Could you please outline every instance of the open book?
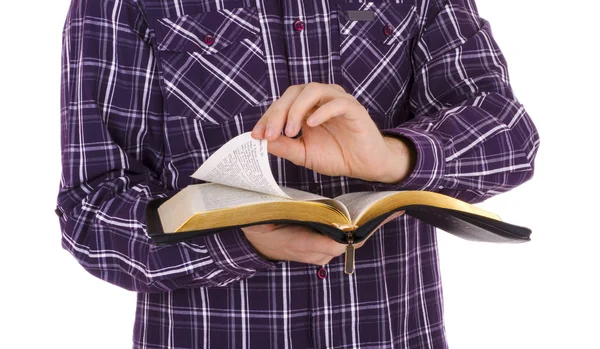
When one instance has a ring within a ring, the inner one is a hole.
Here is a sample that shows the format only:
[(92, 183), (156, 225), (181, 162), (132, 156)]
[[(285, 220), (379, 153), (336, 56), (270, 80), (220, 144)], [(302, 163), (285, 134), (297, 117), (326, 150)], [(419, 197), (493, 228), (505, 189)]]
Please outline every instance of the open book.
[(189, 185), (171, 197), (153, 200), (147, 207), (147, 227), (149, 235), (155, 243), (168, 243), (181, 241), (231, 228), (270, 223), (306, 225), (346, 245), (346, 273), (352, 273), (354, 266), (354, 244), (362, 241), (388, 220), (402, 212), (462, 238), (470, 240), (492, 242), (527, 242), (531, 233), (529, 229), (504, 222), (496, 215), (471, 204), (434, 192), (422, 191), (358, 192), (345, 194), (332, 199), (291, 188), (280, 187), (272, 176), (268, 158), (266, 140), (254, 140), (248, 132), (229, 141), (210, 157), (192, 176), (207, 183)]

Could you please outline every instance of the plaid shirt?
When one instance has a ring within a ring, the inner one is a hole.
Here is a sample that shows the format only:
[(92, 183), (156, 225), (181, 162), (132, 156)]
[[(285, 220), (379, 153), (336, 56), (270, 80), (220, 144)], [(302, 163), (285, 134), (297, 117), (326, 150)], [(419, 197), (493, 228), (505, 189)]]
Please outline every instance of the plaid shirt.
[(440, 275), (434, 228), (406, 216), (387, 224), (356, 252), (356, 272), (350, 276), (343, 273), (343, 256), (322, 267), (298, 263), (266, 261), (255, 252), (240, 230), (232, 230), (173, 245), (155, 246), (147, 236), (144, 213), (148, 201), (171, 194), (193, 182), (188, 176), (227, 140), (251, 130), (264, 111), (291, 85), (313, 82), (340, 84), (364, 105), (382, 133), (404, 137), (415, 144), (418, 156), (413, 174), (400, 184), (388, 185), (351, 178), (323, 176), (278, 158), (271, 158), (272, 171), (279, 184), (332, 197), (348, 192), (367, 190), (433, 190), (475, 203), (519, 185), (532, 176), (538, 138), (534, 125), (510, 88), (506, 63), (492, 36), (489, 24), (480, 18), (472, 0), (399, 0), (395, 2), (256, 0), (73, 0), (65, 25), (62, 76), (62, 172), (57, 209), (62, 230), (62, 244), (92, 275), (139, 294), (132, 346), (142, 348), (446, 348)]

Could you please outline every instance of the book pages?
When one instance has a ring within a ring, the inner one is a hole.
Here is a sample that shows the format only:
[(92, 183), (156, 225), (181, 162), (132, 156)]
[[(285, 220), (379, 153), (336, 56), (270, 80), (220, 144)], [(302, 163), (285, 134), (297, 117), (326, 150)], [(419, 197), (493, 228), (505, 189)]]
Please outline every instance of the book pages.
[(258, 192), (249, 191), (213, 183), (206, 183), (188, 187), (195, 192), (191, 193), (193, 212), (210, 211), (220, 209), (268, 202), (283, 201), (291, 200)]
[(282, 187), (281, 189), (290, 197), (296, 200), (311, 201), (317, 201), (328, 205), (333, 207), (345, 215), (350, 221), (350, 215), (348, 210), (343, 203), (339, 202), (339, 201), (322, 196), (308, 192), (305, 192), (294, 188)]
[(235, 137), (224, 145), (206, 160), (202, 165), (191, 177), (205, 181), (262, 193), (286, 198), (290, 198), (278, 185), (273, 176), (270, 167), (267, 149), (267, 140), (256, 140), (251, 137), (251, 133), (248, 132)]
[(344, 204), (348, 209), (349, 215), (353, 223), (355, 223), (362, 213), (378, 201), (388, 196), (393, 195), (399, 193), (392, 191), (388, 191), (386, 192), (358, 192), (346, 194), (336, 197), (335, 199), (340, 202)]

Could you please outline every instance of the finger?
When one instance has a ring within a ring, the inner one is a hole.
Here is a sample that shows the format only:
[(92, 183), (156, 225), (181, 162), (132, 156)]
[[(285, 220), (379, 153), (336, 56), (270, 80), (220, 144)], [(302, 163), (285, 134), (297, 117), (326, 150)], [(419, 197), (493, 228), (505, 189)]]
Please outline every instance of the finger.
[(337, 257), (344, 253), (346, 249), (346, 245), (339, 243), (327, 236), (318, 234), (319, 239), (315, 239), (314, 243), (313, 248), (315, 252), (327, 255), (332, 258)]
[(294, 241), (296, 245), (295, 248), (300, 251), (304, 251), (307, 253), (314, 253), (321, 254), (332, 257), (337, 257), (345, 251), (345, 245), (339, 243), (329, 237), (319, 233), (307, 227), (298, 225), (299, 226), (290, 226), (285, 228), (289, 232), (294, 234), (296, 238)]
[(345, 97), (349, 95), (330, 84), (310, 83), (306, 85), (306, 86), (297, 97), (294, 102), (289, 111), (289, 119), (294, 121), (294, 127), (298, 127), (298, 120), (302, 121), (312, 110), (323, 105), (336, 98)]
[(304, 88), (304, 85), (295, 85), (288, 88), (280, 98), (273, 102), (257, 123), (253, 131), (253, 138), (256, 130), (256, 137), (254, 138), (261, 139), (274, 140), (278, 138), (282, 131), (287, 119), (290, 108), (298, 96)]
[(278, 228), (278, 226), (274, 224), (260, 224), (262, 225), (257, 225), (249, 226), (241, 228), (245, 233), (254, 234), (269, 232)]
[(360, 115), (357, 110), (353, 114), (352, 109), (359, 107), (359, 104), (344, 96), (333, 99), (317, 109), (307, 120), (307, 125), (311, 127), (319, 126), (320, 125), (334, 117), (347, 117), (350, 119), (354, 119), (353, 115)]
[(285, 131), (285, 135), (289, 137), (293, 137), (297, 135), (301, 129), (303, 122), (315, 112), (319, 107), (313, 107), (308, 110), (306, 114), (296, 113), (291, 113), (293, 112), (288, 113)]
[(302, 138), (295, 139), (286, 137), (280, 137), (273, 141), (269, 141), (267, 145), (268, 152), (275, 156), (283, 158), (288, 160), (298, 166), (305, 167), (306, 161), (306, 152), (304, 142)]
[(265, 119), (263, 114), (263, 116), (256, 124), (253, 129), (251, 133), (252, 138), (259, 140), (260, 140), (264, 139), (264, 136), (266, 128), (266, 117)]
[(297, 96), (303, 88), (303, 85), (295, 85), (289, 87), (280, 98), (272, 103), (255, 126), (252, 132), (252, 137), (256, 139), (262, 139), (267, 138), (267, 130), (270, 137), (272, 133), (277, 137), (281, 132), (281, 126), (278, 132), (276, 129), (272, 130), (268, 129), (272, 117), (276, 118), (287, 115), (289, 108)]

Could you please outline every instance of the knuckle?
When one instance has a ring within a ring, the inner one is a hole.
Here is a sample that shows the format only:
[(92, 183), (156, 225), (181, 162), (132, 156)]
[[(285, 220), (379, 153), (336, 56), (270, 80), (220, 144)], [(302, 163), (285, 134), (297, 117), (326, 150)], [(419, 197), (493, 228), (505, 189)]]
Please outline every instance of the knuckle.
[(300, 110), (300, 106), (295, 105), (290, 108), (287, 118), (289, 120), (287, 121), (298, 122), (303, 118), (303, 116)]
[(265, 113), (264, 118), (267, 119), (272, 119), (273, 117), (277, 117), (281, 115), (283, 112), (283, 106), (281, 106), (281, 102), (276, 101), (270, 106), (269, 111), (269, 113)]
[(336, 101), (338, 108), (345, 110), (349, 109), (352, 105), (353, 104), (352, 101), (347, 98), (341, 97), (339, 98), (337, 98)]
[(288, 91), (291, 93), (297, 94), (303, 90), (306, 86), (305, 84), (299, 84), (297, 85), (293, 85), (289, 87), (288, 87), (287, 91)]
[(315, 82), (311, 82), (306, 85), (306, 88), (312, 91), (317, 91), (321, 89), (323, 85), (320, 83)]
[(347, 94), (341, 97), (341, 98), (345, 100), (348, 104), (348, 105), (357, 106), (362, 106), (362, 104), (353, 96), (349, 94)]
[(282, 126), (285, 122), (287, 118), (284, 114), (284, 116), (280, 115), (276, 115), (278, 116), (273, 116), (269, 118), (268, 125), (277, 129), (278, 129), (279, 132)]
[(337, 84), (332, 84), (332, 87), (335, 89), (345, 93), (346, 92), (344, 88), (341, 85)]

